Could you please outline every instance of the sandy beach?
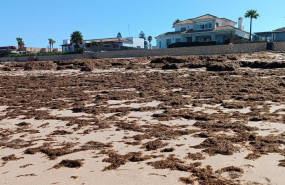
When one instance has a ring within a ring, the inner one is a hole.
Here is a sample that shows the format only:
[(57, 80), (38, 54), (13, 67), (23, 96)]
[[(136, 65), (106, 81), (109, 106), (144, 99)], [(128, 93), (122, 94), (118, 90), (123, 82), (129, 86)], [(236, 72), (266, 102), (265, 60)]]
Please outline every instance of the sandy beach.
[(285, 53), (271, 52), (258, 52), (260, 53), (210, 56), (158, 57), (94, 60), (86, 59), (63, 61), (29, 62), (9, 62), (0, 64), (0, 184), (13, 185), (50, 184), (67, 185), (141, 185), (208, 184), (216, 185), (243, 184), (263, 184), (284, 185), (285, 163)]

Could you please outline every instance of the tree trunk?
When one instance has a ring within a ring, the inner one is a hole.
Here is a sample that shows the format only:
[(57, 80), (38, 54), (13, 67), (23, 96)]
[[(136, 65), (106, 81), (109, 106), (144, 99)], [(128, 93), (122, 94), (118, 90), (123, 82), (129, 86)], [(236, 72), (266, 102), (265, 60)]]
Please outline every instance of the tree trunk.
[(252, 16), (250, 19), (250, 36), (249, 39), (251, 43), (252, 40), (251, 36), (252, 34)]

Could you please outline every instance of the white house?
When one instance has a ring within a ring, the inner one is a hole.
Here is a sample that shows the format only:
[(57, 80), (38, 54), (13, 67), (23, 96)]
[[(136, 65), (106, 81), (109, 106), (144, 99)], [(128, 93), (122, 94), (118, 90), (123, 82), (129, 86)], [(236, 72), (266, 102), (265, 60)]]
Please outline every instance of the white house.
[(163, 48), (167, 48), (168, 45), (172, 43), (183, 42), (198, 42), (213, 41), (217, 41), (217, 43), (222, 44), (226, 42), (229, 38), (232, 35), (236, 36), (240, 38), (244, 38), (249, 39), (249, 33), (243, 30), (243, 26), (242, 23), (243, 19), (239, 18), (238, 28), (234, 27), (237, 23), (231, 20), (224, 18), (219, 18), (209, 14), (207, 14), (202, 16), (195, 18), (185, 20), (178, 23), (172, 24), (176, 31), (172, 32), (168, 32), (160, 35), (156, 37), (157, 43), (157, 48), (159, 49)]
[(135, 48), (139, 48), (137, 49), (144, 48), (144, 39), (140, 38), (131, 37), (127, 37), (125, 38), (116, 38), (98, 39), (84, 40), (83, 44), (84, 43), (86, 45), (93, 43), (97, 43), (100, 44), (100, 43), (106, 48), (116, 48), (120, 49), (124, 47)]
[[(62, 51), (65, 52), (74, 52), (75, 50), (75, 44), (70, 42), (70, 40), (66, 39), (67, 40), (63, 40), (63, 44), (61, 45), (62, 47)], [(78, 45), (80, 46), (78, 47), (83, 48), (84, 44), (82, 43)]]

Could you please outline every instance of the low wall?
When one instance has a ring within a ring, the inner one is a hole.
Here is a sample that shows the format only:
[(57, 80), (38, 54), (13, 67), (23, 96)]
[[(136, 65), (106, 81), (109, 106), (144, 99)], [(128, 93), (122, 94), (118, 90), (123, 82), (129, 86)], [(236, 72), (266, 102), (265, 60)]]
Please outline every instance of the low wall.
[[(85, 57), (81, 54), (71, 54), (67, 55), (52, 55), (42, 56), (38, 56), (36, 57), (38, 61), (48, 61), (63, 60), (80, 59), (84, 58)], [(11, 62), (15, 61), (20, 62), (25, 62), (30, 60), (31, 56), (26, 56), (24, 57), (6, 57), (0, 58), (0, 62)]]
[(285, 42), (274, 42), (273, 45), (274, 43), (273, 48), (273, 50), (276, 51), (285, 51)]
[[(44, 56), (38, 56), (36, 60), (43, 61), (67, 60), (75, 59), (90, 58), (102, 59), (105, 58), (126, 58), (137, 57), (160, 56), (166, 56), (164, 55), (172, 56), (176, 56), (199, 55), (207, 55), (226, 54), (245, 53), (249, 53), (263, 51), (267, 51), (267, 45), (266, 41), (261, 43), (252, 43), (240, 44), (226, 45), (204, 46), (195, 47), (175, 48), (164, 49), (142, 50), (124, 50), (120, 51), (98, 52), (93, 53), (87, 52), (83, 54), (58, 55)], [(6, 58), (0, 58), (0, 62), (18, 61), (21, 62), (28, 61), (30, 57), (8, 57)], [(275, 42), (274, 45), (273, 50), (278, 51), (285, 51), (285, 42)]]
[(90, 54), (89, 54), (85, 57), (98, 58), (98, 59), (105, 58), (122, 58), (137, 57), (158, 56), (162, 56), (167, 55), (172, 56), (195, 55), (208, 55), (223, 54), (246, 53), (256, 52), (261, 51), (265, 51), (267, 45), (264, 41), (264, 43), (256, 43), (240, 44), (226, 45), (204, 46), (195, 47), (175, 48), (162, 49), (146, 50), (133, 50), (119, 51), (101, 52), (97, 52)]

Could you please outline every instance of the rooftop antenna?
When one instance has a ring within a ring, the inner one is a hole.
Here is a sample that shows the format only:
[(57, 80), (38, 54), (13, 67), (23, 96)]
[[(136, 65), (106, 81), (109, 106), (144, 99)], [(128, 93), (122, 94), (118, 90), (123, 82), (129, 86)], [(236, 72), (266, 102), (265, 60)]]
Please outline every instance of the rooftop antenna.
[(129, 38), (130, 36), (130, 24), (128, 24), (128, 28)]

